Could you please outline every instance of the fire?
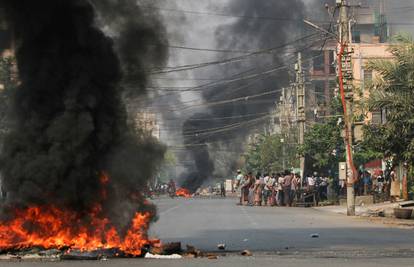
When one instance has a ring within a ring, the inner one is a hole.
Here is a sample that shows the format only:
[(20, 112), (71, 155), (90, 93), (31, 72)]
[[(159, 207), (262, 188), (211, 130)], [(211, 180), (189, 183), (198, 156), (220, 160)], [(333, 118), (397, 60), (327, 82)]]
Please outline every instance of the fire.
[[(41, 247), (47, 249), (75, 249), (83, 251), (91, 251), (101, 249), (117, 249), (123, 252), (127, 255), (136, 256), (140, 256), (144, 246), (153, 244), (147, 237), (151, 216), (149, 213), (136, 213), (131, 222), (128, 230), (122, 235), (105, 215), (104, 217), (101, 205), (95, 205), (86, 215), (72, 210), (59, 208), (52, 205), (47, 205), (43, 206), (34, 206), (24, 209), (15, 209), (11, 220), (0, 221), (0, 250), (23, 249), (33, 247)], [(102, 184), (106, 184), (109, 180), (105, 182), (101, 180)]]
[(176, 190), (176, 196), (181, 197), (187, 198), (191, 198), (191, 196), (190, 191), (184, 188), (180, 188)]

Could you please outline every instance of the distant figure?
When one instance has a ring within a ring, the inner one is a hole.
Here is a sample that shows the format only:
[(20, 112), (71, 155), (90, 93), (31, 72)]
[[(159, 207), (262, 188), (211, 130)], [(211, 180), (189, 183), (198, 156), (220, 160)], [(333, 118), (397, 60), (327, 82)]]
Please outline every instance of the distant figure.
[(363, 188), (364, 192), (363, 193), (364, 195), (368, 195), (370, 192), (370, 187), (372, 180), (371, 182), (371, 177), (370, 173), (366, 171), (367, 172), (364, 172), (362, 180), (363, 184)]
[(300, 181), (300, 176), (299, 174), (295, 174), (292, 179), (291, 186), (291, 195), (290, 197), (291, 203), (295, 201), (299, 187)]
[(262, 195), (264, 183), (264, 180), (260, 173), (259, 172), (256, 176), (256, 181), (255, 181), (253, 189), (254, 193), (254, 205), (257, 206), (261, 206), (262, 204)]
[(271, 206), (271, 200), (272, 192), (273, 188), (274, 180), (269, 174), (265, 174), (264, 179), (264, 183), (263, 196), (264, 204), (266, 207), (269, 203)]
[(400, 196), (400, 182), (397, 176), (395, 171), (391, 171), (390, 175), (391, 185), (391, 190), (390, 194), (391, 198), (391, 202), (396, 202)]
[(292, 203), (291, 198), (291, 189), (293, 176), (289, 171), (285, 171), (285, 174), (283, 186), (283, 192), (285, 205), (290, 207)]
[(220, 191), (221, 197), (226, 197), (226, 195), (225, 182), (221, 182), (220, 185)]
[(175, 184), (174, 180), (171, 179), (169, 182), (168, 187), (168, 192), (170, 197), (173, 198), (175, 197), (176, 191), (176, 184)]
[(307, 179), (308, 190), (309, 192), (313, 192), (315, 189), (315, 184), (316, 182), (315, 177), (311, 176), (308, 176)]
[(241, 205), (245, 205), (248, 204), (249, 188), (250, 190), (251, 182), (251, 173), (247, 174), (249, 175), (245, 175), (240, 184), (241, 195), (240, 199), (240, 203)]
[(233, 192), (235, 192), (240, 186), (244, 177), (240, 169), (236, 171), (238, 172), (237, 173), (233, 186)]
[(277, 191), (277, 202), (278, 206), (284, 206), (285, 203), (283, 190), (284, 178), (283, 174), (278, 174)]
[(384, 181), (385, 181), (383, 176), (381, 172), (377, 178), (377, 189), (379, 194), (382, 194), (383, 193), (384, 185)]

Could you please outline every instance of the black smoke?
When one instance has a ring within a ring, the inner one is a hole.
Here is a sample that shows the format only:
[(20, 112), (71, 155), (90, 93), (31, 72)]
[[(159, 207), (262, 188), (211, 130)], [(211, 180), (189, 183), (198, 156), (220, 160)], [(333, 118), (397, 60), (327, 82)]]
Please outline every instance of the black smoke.
[[(163, 157), (164, 148), (154, 140), (145, 138), (140, 131), (127, 123), (128, 117), (123, 99), (125, 91), (123, 85), (125, 79), (135, 78), (141, 93), (146, 84), (145, 68), (162, 63), (167, 53), (161, 47), (165, 40), (161, 25), (140, 25), (142, 13), (127, 13), (139, 9), (129, 1), (108, 1), (66, 0), (44, 0), (40, 1), (24, 0), (0, 0), (1, 7), (7, 10), (8, 20), (14, 29), (17, 48), (16, 55), (20, 85), (13, 98), (13, 125), (5, 139), (0, 157), (0, 167), (6, 198), (3, 209), (36, 205), (53, 205), (83, 212), (100, 200), (102, 187), (100, 180), (101, 172), (107, 172), (111, 178), (109, 186), (109, 197), (103, 207), (122, 225), (130, 219), (136, 211), (153, 209), (144, 203), (141, 193)], [(108, 37), (100, 28), (107, 24), (109, 28), (116, 29), (115, 36)], [(118, 23), (118, 28), (112, 27), (111, 22), (118, 20), (117, 15), (123, 16), (124, 24)], [(110, 17), (107, 8), (112, 8), (114, 17)], [(102, 21), (97, 19), (97, 10)]]
[[(280, 1), (265, 1), (235, 0), (230, 2), (224, 13), (240, 17), (234, 23), (220, 27), (216, 32), (217, 43), (221, 49), (245, 51), (253, 51), (277, 47), (281, 47), (271, 53), (250, 57), (246, 60), (215, 66), (209, 69), (208, 73), (212, 78), (223, 77), (223, 79), (240, 79), (240, 81), (221, 84), (203, 89), (202, 96), (206, 103), (227, 100), (274, 91), (288, 85), (292, 78), (289, 72), (289, 68), (266, 75), (262, 75), (254, 79), (243, 79), (247, 76), (262, 73), (279, 66), (290, 65), (293, 70), (296, 53), (287, 54), (288, 51), (305, 49), (313, 38), (304, 39), (300, 42), (293, 42), (289, 47), (284, 45), (294, 40), (304, 36), (310, 35), (314, 32), (305, 28), (303, 20), (306, 16), (306, 10), (305, 1), (298, 0)], [(219, 154), (226, 153), (230, 161), (225, 163), (227, 169), (218, 176), (230, 178), (246, 145), (248, 136), (255, 131), (263, 132), (263, 127), (269, 123), (270, 118), (263, 118), (264, 114), (268, 113), (276, 107), (280, 93), (276, 93), (248, 100), (208, 107), (205, 113), (195, 115), (186, 122), (183, 128), (183, 135), (189, 148), (189, 152), (194, 156), (198, 176), (188, 175), (185, 183), (190, 183), (195, 186), (202, 184), (204, 180), (197, 180), (193, 177), (203, 178), (208, 177), (213, 177), (217, 171), (217, 159)], [(241, 54), (224, 55), (230, 58)], [(322, 4), (319, 9), (324, 9)], [(237, 127), (228, 127), (233, 125)]]

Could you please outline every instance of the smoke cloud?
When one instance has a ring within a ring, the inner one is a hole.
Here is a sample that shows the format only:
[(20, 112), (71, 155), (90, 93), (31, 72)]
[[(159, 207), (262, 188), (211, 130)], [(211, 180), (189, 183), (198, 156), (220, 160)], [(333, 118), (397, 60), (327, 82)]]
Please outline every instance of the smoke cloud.
[(141, 193), (163, 158), (164, 148), (154, 140), (145, 138), (143, 134), (127, 123), (128, 116), (123, 99), (125, 91), (124, 83), (133, 79), (136, 84), (132, 87), (142, 93), (147, 81), (146, 69), (163, 64), (167, 55), (164, 45), (166, 41), (162, 24), (153, 14), (144, 13), (134, 1), (108, 0), (104, 1), (70, 0), (17, 1), (1, 0), (0, 5), (7, 10), (8, 18), (16, 33), (17, 50), (16, 54), (20, 84), (13, 99), (13, 125), (5, 139), (0, 159), (3, 186), (7, 195), (2, 209), (49, 204), (73, 209), (82, 212), (99, 200), (102, 188), (100, 177), (104, 171), (110, 175), (108, 200), (104, 204), (105, 211), (121, 226), (130, 220), (135, 211), (154, 210), (145, 203)]
[[(199, 113), (190, 118), (183, 126), (183, 135), (189, 151), (194, 157), (197, 176), (193, 173), (186, 176), (185, 184), (190, 184), (189, 188), (195, 188), (201, 185), (206, 178), (219, 177), (230, 177), (235, 167), (249, 135), (269, 121), (261, 118), (266, 113), (273, 109), (278, 99), (278, 93), (246, 101), (242, 101), (209, 107), (205, 113)], [(302, 20), (305, 16), (305, 5), (301, 0), (285, 1), (239, 1), (230, 1), (225, 10), (225, 14), (233, 14), (239, 17), (229, 24), (219, 27), (216, 32), (217, 45), (222, 49), (246, 51), (253, 51), (281, 46), (298, 37), (306, 34)], [(212, 78), (223, 77), (234, 79), (243, 78), (239, 81), (203, 89), (202, 96), (206, 103), (231, 99), (273, 91), (281, 88), (289, 83), (289, 75), (288, 70), (278, 71), (267, 75), (263, 75), (256, 79), (242, 79), (250, 74), (257, 74), (287, 63), (292, 64), (292, 55), (286, 56), (287, 48), (282, 48), (273, 53), (250, 57), (249, 59), (223, 66), (215, 66), (209, 70), (209, 74)], [(219, 163), (216, 159), (222, 159), (218, 155), (227, 153), (226, 158), (231, 159), (220, 170), (216, 167)], [(210, 129), (221, 129), (230, 125), (241, 125), (224, 131), (215, 131)], [(296, 44), (292, 47), (299, 47), (308, 45), (308, 41), (301, 44)], [(279, 20), (263, 19), (254, 19), (254, 17), (271, 18), (280, 18)], [(257, 120), (258, 122), (242, 125), (247, 121)], [(234, 54), (227, 57), (241, 55)], [(215, 118), (229, 118), (216, 120)]]

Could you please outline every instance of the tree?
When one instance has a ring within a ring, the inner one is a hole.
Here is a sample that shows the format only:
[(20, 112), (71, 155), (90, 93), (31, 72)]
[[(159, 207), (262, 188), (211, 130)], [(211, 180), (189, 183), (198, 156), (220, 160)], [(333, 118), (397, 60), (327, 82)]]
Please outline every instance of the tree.
[(371, 148), (386, 157), (390, 157), (394, 158), (395, 162), (406, 161), (412, 165), (414, 158), (414, 45), (413, 40), (409, 37), (400, 35), (395, 38), (396, 42), (389, 50), (394, 57), (394, 60), (374, 60), (369, 62), (367, 67), (377, 73), (378, 77), (372, 82), (370, 98), (368, 102), (369, 111), (385, 110), (387, 121), (382, 125), (371, 125), (365, 128), (366, 146)]
[(164, 155), (164, 160), (159, 170), (159, 181), (157, 182), (167, 182), (174, 177), (175, 177), (175, 168), (177, 161), (175, 155), (171, 150), (167, 150), (165, 154)]
[[(367, 67), (377, 73), (379, 77), (375, 79), (371, 87), (371, 94), (368, 103), (368, 107), (370, 111), (386, 111), (386, 122), (381, 125), (371, 125), (365, 128), (366, 146), (380, 153), (385, 157), (392, 159), (392, 165), (396, 165), (404, 162), (408, 167), (408, 174), (412, 179), (414, 170), (414, 43), (412, 39), (407, 36), (400, 35), (395, 38), (396, 43), (389, 50), (395, 59), (391, 60), (376, 60), (370, 61)], [(407, 179), (403, 181), (404, 187), (402, 192), (407, 193)], [(413, 181), (411, 178), (408, 182), (410, 189), (413, 190)], [(408, 178), (404, 175), (404, 179)]]
[(298, 153), (306, 156), (306, 169), (309, 171), (323, 173), (337, 173), (339, 162), (345, 160), (344, 151), (345, 151), (344, 146), (343, 139), (341, 135), (343, 128), (341, 117), (342, 113), (341, 104), (338, 98), (334, 98), (329, 105), (332, 112), (332, 117), (328, 118), (322, 123), (318, 123), (309, 128), (305, 135), (305, 141), (303, 146), (298, 147)]
[(263, 135), (257, 136), (255, 140), (251, 143), (247, 153), (245, 155), (246, 169), (250, 171), (261, 171), (270, 173), (273, 172), (280, 172), (284, 171), (283, 166), (283, 161), (285, 161), (285, 167), (289, 168), (297, 166), (297, 157), (294, 149), (285, 148), (292, 145), (283, 143), (283, 137), (278, 134), (275, 135)]

